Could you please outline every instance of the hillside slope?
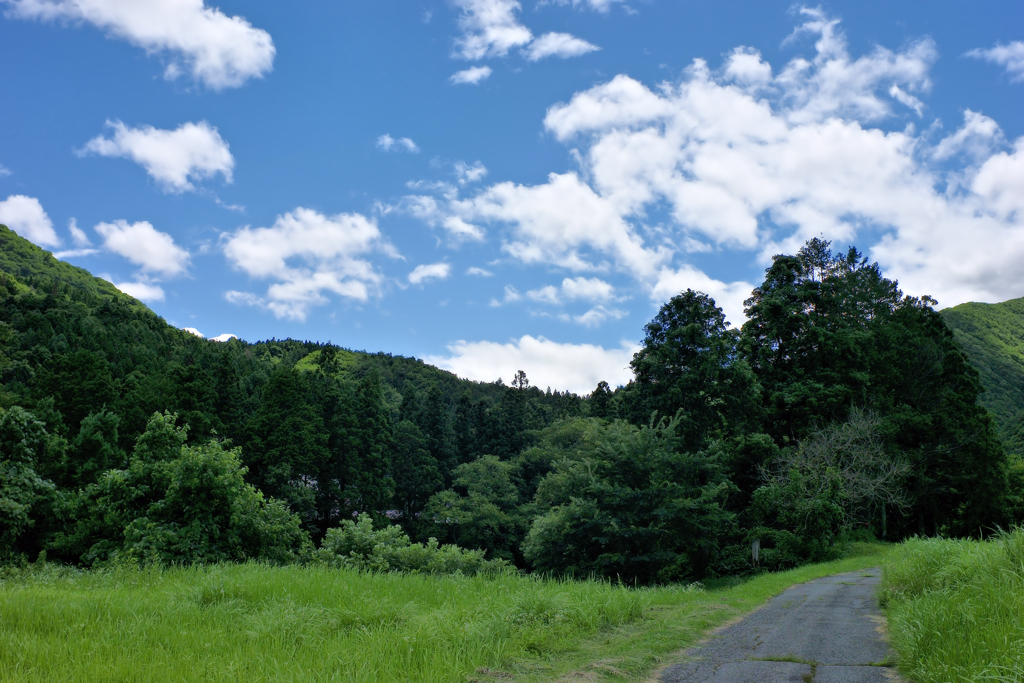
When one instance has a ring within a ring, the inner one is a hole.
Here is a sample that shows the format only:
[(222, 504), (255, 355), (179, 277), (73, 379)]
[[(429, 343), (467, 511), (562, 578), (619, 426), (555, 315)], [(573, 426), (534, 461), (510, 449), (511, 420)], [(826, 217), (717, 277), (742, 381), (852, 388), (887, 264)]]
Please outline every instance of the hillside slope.
[[(0, 414), (17, 406), (31, 412), (59, 442), (39, 466), (44, 477), (71, 491), (92, 485), (100, 472), (123, 467), (154, 413), (174, 412), (179, 424), (187, 424), (190, 444), (222, 440), (240, 448), (250, 483), (301, 512), (305, 526), (318, 535), (337, 522), (341, 501), (374, 495), (372, 509), (420, 510), (430, 496), (452, 483), (454, 469), (487, 453), (508, 458), (523, 450), (532, 434), (562, 417), (580, 414), (584, 401), (574, 394), (468, 381), (416, 359), (381, 353), (372, 354), (309, 341), (275, 339), (253, 343), (235, 339), (223, 343), (202, 339), (170, 325), (143, 304), (82, 269), (66, 264), (0, 225)], [(33, 557), (42, 547), (25, 547), (20, 550)], [(79, 551), (64, 554), (63, 559), (79, 561)]]
[(1007, 451), (1024, 456), (1024, 297), (996, 304), (966, 303), (940, 312), (958, 342), (967, 354), (972, 364), (979, 372), (985, 391), (978, 400), (994, 414)]

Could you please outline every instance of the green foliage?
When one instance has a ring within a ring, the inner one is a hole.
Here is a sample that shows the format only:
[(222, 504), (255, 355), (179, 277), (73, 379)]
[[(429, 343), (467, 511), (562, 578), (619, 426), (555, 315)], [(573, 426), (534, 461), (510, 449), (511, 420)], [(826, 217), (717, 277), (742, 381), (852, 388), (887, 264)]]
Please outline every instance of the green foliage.
[(631, 409), (635, 422), (642, 424), (651, 419), (652, 414), (670, 418), (679, 414), (678, 424), (683, 448), (697, 451), (713, 439), (739, 432), (744, 428), (756, 401), (754, 378), (746, 363), (737, 357), (736, 348), (738, 332), (728, 329), (723, 313), (708, 295), (688, 289), (663, 305), (654, 319), (646, 325), (643, 348), (634, 355), (631, 366), (635, 374), (635, 392)]
[(517, 467), (492, 455), (485, 455), (473, 461), (459, 466), (453, 472), (454, 488), (438, 493), (431, 498), (424, 513), (440, 537), (451, 540), (460, 546), (489, 551), (491, 556), (507, 561), (521, 563), (518, 546), (526, 531), (528, 519), (520, 508), (520, 494), (513, 480)]
[(43, 424), (31, 414), (19, 407), (14, 407), (8, 410), (0, 409), (0, 562), (10, 560), (16, 551), (20, 537), (32, 527), (41, 514), (40, 508), (51, 502), (55, 489), (55, 485), (37, 474), (38, 463), (46, 458), (46, 452), (51, 442)]
[(502, 570), (508, 565), (500, 560), (485, 561), (483, 550), (465, 550), (454, 545), (439, 545), (437, 539), (431, 537), (425, 544), (412, 543), (401, 527), (390, 525), (375, 530), (371, 517), (364, 513), (356, 520), (343, 520), (340, 526), (329, 530), (315, 556), (315, 560), (333, 566), (374, 572), (393, 571), (428, 574), (460, 574), (470, 576), (483, 572), (494, 573)]
[(70, 554), (87, 565), (121, 556), (144, 563), (187, 564), (258, 559), (281, 563), (297, 560), (308, 540), (295, 517), (281, 502), (265, 499), (260, 491), (244, 481), (244, 473), (237, 450), (224, 450), (220, 443), (212, 440), (198, 446), (186, 445), (187, 429), (175, 427), (176, 415), (155, 413), (137, 444), (126, 469), (105, 471), (98, 482), (83, 489), (77, 502), (77, 525), (71, 535), (58, 537), (53, 546), (58, 553)]
[(884, 575), (882, 597), (887, 606), (891, 637), (901, 671), (918, 683), (978, 680), (1019, 681), (1024, 670), (1024, 529), (1018, 528), (982, 542), (945, 539), (911, 539), (896, 547), (883, 562)]
[(977, 372), (985, 391), (979, 398), (979, 403), (992, 412), (1007, 452), (1024, 457), (1024, 299), (1016, 299), (996, 304), (966, 303), (939, 312)]
[(676, 420), (639, 428), (619, 420), (609, 424), (591, 418), (583, 421), (575, 447), (564, 448), (552, 471), (541, 481), (535, 499), (541, 514), (534, 520), (523, 546), (523, 553), (537, 570), (582, 576), (595, 575), (645, 583), (704, 576), (715, 562), (721, 543), (731, 530), (734, 516), (723, 507), (732, 489), (716, 459), (708, 453), (679, 453)]

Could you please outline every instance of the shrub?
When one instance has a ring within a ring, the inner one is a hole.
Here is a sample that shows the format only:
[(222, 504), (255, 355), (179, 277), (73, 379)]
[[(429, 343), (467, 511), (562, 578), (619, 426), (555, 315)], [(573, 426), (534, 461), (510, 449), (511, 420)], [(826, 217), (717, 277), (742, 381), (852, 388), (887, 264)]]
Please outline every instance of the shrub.
[(340, 526), (329, 530), (315, 555), (317, 561), (333, 566), (370, 571), (394, 571), (430, 574), (453, 574), (458, 572), (467, 575), (500, 570), (508, 566), (503, 560), (486, 560), (484, 551), (463, 549), (453, 545), (439, 545), (437, 539), (431, 537), (426, 544), (412, 543), (400, 526), (389, 525), (376, 530), (368, 513), (362, 513), (357, 520), (343, 520)]

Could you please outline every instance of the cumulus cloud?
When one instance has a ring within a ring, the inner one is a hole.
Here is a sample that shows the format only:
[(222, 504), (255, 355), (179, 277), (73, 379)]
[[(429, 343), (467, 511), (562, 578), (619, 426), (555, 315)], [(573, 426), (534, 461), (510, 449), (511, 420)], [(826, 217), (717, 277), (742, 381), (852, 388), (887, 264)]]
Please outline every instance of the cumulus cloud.
[(221, 174), (226, 182), (231, 183), (234, 161), (227, 143), (223, 140), (216, 129), (206, 122), (186, 123), (174, 130), (163, 130), (148, 126), (129, 128), (119, 121), (108, 121), (106, 125), (114, 131), (112, 137), (96, 136), (77, 152), (81, 157), (90, 154), (128, 159), (140, 164), (165, 192), (176, 193), (195, 190), (192, 181), (202, 180)]
[(533, 385), (584, 394), (590, 393), (600, 381), (606, 381), (613, 386), (624, 384), (632, 377), (628, 365), (638, 348), (624, 343), (620, 349), (606, 349), (598, 345), (559, 343), (544, 338), (527, 335), (507, 343), (485, 341), (469, 342), (461, 340), (447, 346), (450, 356), (426, 356), (423, 361), (453, 372), (461, 377), (478, 381), (491, 382), (501, 378), (509, 381), (518, 370), (524, 370)]
[(615, 299), (614, 287), (605, 281), (595, 278), (576, 277), (578, 278), (565, 278), (559, 287), (549, 285), (539, 289), (527, 292), (527, 297), (534, 301), (543, 303), (558, 304), (567, 301), (574, 301), (607, 302)]
[(597, 328), (607, 320), (612, 319), (620, 319), (628, 315), (628, 311), (620, 309), (607, 307), (603, 305), (599, 305), (592, 308), (580, 315), (572, 316), (564, 314), (561, 318), (572, 321), (590, 328)]
[(712, 297), (725, 314), (727, 321), (739, 328), (746, 320), (743, 303), (750, 296), (755, 285), (744, 281), (726, 283), (712, 278), (690, 265), (684, 265), (677, 269), (666, 268), (661, 270), (657, 280), (651, 290), (651, 298), (653, 303), (661, 303), (689, 289), (706, 293)]
[(147, 220), (129, 224), (126, 220), (118, 220), (111, 223), (98, 223), (94, 229), (104, 239), (103, 248), (127, 259), (140, 267), (142, 272), (149, 276), (175, 277), (182, 274), (187, 270), (190, 260), (188, 251), (178, 246), (169, 234), (157, 230)]
[(183, 328), (183, 330), (195, 336), (200, 338), (205, 339), (205, 335), (202, 334), (198, 329), (190, 327)]
[(566, 33), (551, 32), (543, 35), (532, 42), (525, 50), (525, 56), (528, 61), (537, 61), (549, 57), (569, 58), (583, 55), (600, 49), (600, 48), (584, 40)]
[(7, 168), (1, 164), (0, 165), (0, 177), (3, 177), (12, 175), (12, 172)]
[(485, 269), (478, 267), (470, 267), (466, 272), (467, 275), (472, 275), (482, 277), (492, 277), (494, 273)]
[(165, 300), (165, 291), (158, 285), (150, 282), (142, 281), (135, 281), (133, 282), (112, 282), (117, 289), (126, 294), (144, 302), (158, 302)]
[(454, 73), (449, 80), (452, 84), (465, 84), (476, 85), (490, 77), (492, 70), (490, 66), (476, 66)]
[(476, 161), (472, 166), (463, 161), (459, 161), (454, 164), (455, 171), (459, 184), (462, 185), (478, 182), (486, 176), (488, 171), (480, 161)]
[(451, 269), (449, 263), (436, 263), (434, 264), (425, 264), (417, 266), (408, 276), (408, 279), (411, 284), (417, 285), (429, 280), (436, 279), (445, 279), (450, 275)]
[(397, 253), (381, 234), (375, 221), (360, 214), (340, 214), (329, 216), (301, 207), (277, 218), (273, 226), (253, 229), (246, 226), (225, 237), (224, 252), (232, 266), (255, 278), (273, 280), (264, 297), (245, 292), (232, 291), (224, 294), (229, 302), (268, 308), (278, 317), (304, 320), (312, 306), (325, 304), (328, 300), (324, 293), (332, 293), (354, 301), (365, 301), (379, 290), (384, 279), (367, 257), (376, 252), (395, 257)]
[(37, 198), (20, 195), (11, 195), (6, 200), (0, 201), (0, 223), (5, 225), (21, 236), (41, 246), (56, 246), (61, 243), (55, 231), (51, 220)]
[(455, 187), (414, 199), (430, 205), (432, 225), (454, 220), (499, 234), (504, 253), (521, 262), (559, 268), (576, 273), (617, 270), (630, 276), (658, 302), (690, 287), (711, 293), (734, 325), (743, 322), (742, 301), (750, 294), (751, 282), (715, 279), (684, 259), (688, 252), (730, 252), (746, 262), (768, 263), (772, 254), (796, 251), (806, 239), (822, 234), (840, 244), (858, 244), (910, 293), (934, 295), (944, 306), (969, 300), (996, 301), (1021, 296), (1024, 262), (1024, 138), (1008, 142), (997, 123), (980, 112), (966, 111), (962, 125), (937, 140), (935, 123), (920, 133), (906, 123), (922, 114), (938, 49), (930, 39), (911, 41), (896, 52), (880, 46), (853, 57), (836, 19), (806, 7), (798, 12), (801, 23), (786, 42), (793, 50), (812, 44), (814, 52), (774, 68), (752, 47), (736, 48), (717, 69), (697, 59), (678, 81), (651, 86), (621, 74), (549, 108), (543, 126), (553, 137), (571, 146), (580, 172), (551, 173), (546, 182), (531, 186), (501, 181), (461, 197)]
[(428, 195), (413, 195), (404, 198), (399, 207), (404, 211), (433, 227), (439, 227), (445, 230), (453, 242), (458, 243), (469, 241), (480, 241), (484, 239), (484, 231), (478, 226), (457, 215), (450, 210), (449, 204), (456, 195), (446, 192), (446, 196), (439, 199)]
[(215, 90), (240, 86), (250, 78), (261, 77), (272, 69), (275, 49), (271, 36), (265, 31), (255, 28), (241, 16), (229, 17), (216, 8), (206, 7), (204, 0), (155, 0), (144, 2), (117, 0), (0, 0), (8, 6), (7, 16), (23, 19), (72, 23), (85, 22), (105, 31), (109, 36), (119, 38), (144, 49), (148, 54), (162, 54), (167, 60), (165, 77), (172, 80), (187, 70), (195, 80)]
[(421, 150), (409, 137), (397, 138), (392, 138), (389, 134), (385, 134), (378, 137), (376, 146), (386, 152), (394, 151), (399, 152), (417, 153)]
[(518, 0), (455, 0), (455, 4), (461, 11), (457, 22), (464, 35), (456, 39), (454, 56), (469, 60), (477, 60), (487, 57), (501, 57), (507, 55), (510, 49), (527, 44), (533, 39), (532, 32), (519, 22), (517, 15), (522, 8)]
[(969, 51), (966, 55), (988, 61), (1003, 67), (1012, 81), (1024, 81), (1024, 41), (1015, 41), (1005, 45), (1000, 44), (988, 49), (976, 49)]

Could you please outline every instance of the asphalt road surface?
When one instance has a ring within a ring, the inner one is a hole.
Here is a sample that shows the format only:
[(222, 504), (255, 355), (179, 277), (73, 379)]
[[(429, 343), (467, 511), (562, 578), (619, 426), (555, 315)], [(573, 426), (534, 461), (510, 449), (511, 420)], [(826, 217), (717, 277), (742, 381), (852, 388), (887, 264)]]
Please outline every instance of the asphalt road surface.
[(701, 645), (686, 652), (686, 660), (663, 671), (660, 680), (664, 683), (877, 683), (898, 681), (887, 642), (884, 637), (885, 623), (878, 607), (876, 591), (882, 573), (878, 568), (828, 577), (792, 587), (740, 621), (718, 631)]

